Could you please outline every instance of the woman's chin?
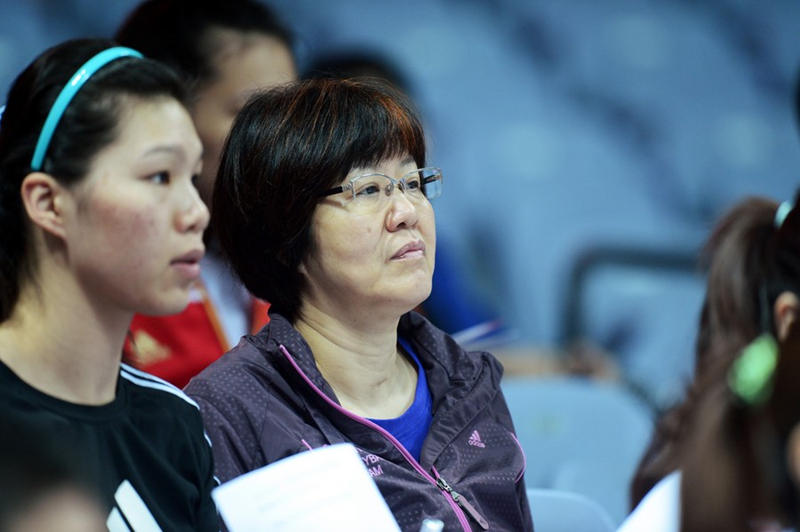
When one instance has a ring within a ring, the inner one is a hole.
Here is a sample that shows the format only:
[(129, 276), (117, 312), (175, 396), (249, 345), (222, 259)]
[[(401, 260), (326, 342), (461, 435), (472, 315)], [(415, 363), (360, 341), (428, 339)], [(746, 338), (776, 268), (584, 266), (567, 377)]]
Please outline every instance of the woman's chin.
[(404, 299), (400, 307), (401, 311), (401, 315), (409, 311), (419, 308), (428, 298), (431, 292), (431, 288), (429, 284), (426, 289), (415, 290), (411, 293), (407, 294), (411, 297)]
[(189, 303), (189, 296), (187, 292), (186, 294), (177, 294), (172, 297), (162, 297), (155, 301), (151, 301), (137, 309), (136, 313), (151, 316), (167, 316), (177, 314), (185, 310)]

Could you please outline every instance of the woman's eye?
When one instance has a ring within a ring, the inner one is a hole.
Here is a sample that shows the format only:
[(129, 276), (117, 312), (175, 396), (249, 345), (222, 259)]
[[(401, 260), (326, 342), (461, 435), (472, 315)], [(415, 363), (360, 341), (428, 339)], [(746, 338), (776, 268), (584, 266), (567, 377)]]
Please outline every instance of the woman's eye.
[(381, 193), (380, 192), (380, 186), (376, 183), (371, 183), (358, 187), (356, 193), (357, 196), (369, 196)]
[(421, 186), (420, 178), (416, 177), (411, 179), (406, 180), (406, 186), (408, 190), (418, 190), (422, 187)]
[(198, 183), (200, 179), (200, 175), (198, 172), (197, 174), (193, 174), (191, 177), (191, 181), (193, 185), (197, 188)]
[(150, 181), (159, 184), (168, 184), (170, 181), (170, 175), (168, 171), (164, 171), (151, 175), (149, 178)]

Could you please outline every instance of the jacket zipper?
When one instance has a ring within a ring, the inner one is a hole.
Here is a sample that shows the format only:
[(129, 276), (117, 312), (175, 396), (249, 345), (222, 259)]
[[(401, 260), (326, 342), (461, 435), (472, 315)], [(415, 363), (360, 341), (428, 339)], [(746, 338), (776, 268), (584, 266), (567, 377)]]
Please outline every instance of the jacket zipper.
[(488, 530), (489, 525), (485, 518), (479, 513), (475, 507), (471, 505), (467, 499), (451, 488), (444, 478), (439, 475), (434, 466), (433, 471), (436, 477), (436, 484), (440, 490), (449, 494), (456, 503), (480, 525), (483, 530)]
[[(352, 413), (348, 411), (333, 401), (316, 386), (305, 374), (282, 343), (279, 348), (304, 381), (329, 405), (344, 415), (378, 432), (388, 439), (397, 449), (406, 460), (421, 476), (440, 489), (456, 515), (460, 524), (465, 532), (473, 532), (467, 517), (462, 509), (464, 502), (471, 509), (470, 514), (481, 526), (484, 530), (488, 529), (488, 523), (464, 498), (450, 488), (434, 468), (437, 477), (447, 486), (447, 490), (441, 488), (438, 480), (432, 477), (391, 433), (367, 419)], [(463, 502), (458, 502), (456, 498)], [(480, 516), (480, 520), (475, 518)]]

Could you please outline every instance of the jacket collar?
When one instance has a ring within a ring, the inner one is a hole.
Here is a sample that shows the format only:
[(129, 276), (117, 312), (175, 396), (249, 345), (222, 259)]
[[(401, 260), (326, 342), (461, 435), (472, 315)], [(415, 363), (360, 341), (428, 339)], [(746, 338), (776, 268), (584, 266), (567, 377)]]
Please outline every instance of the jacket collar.
[[(467, 354), (451, 337), (431, 324), (426, 318), (413, 311), (402, 316), (397, 333), (411, 342), (425, 371), (431, 393), (434, 422), (438, 428), (431, 441), (427, 442), (423, 450), (422, 462), (432, 464), (442, 450), (469, 422), (479, 411), (489, 406), (499, 391), (499, 383), (502, 373), (501, 365), (488, 353)], [(262, 352), (267, 351), (282, 372), (296, 377), (296, 371), (280, 350), (281, 345), (285, 347), (299, 368), (318, 389), (338, 403), (335, 393), (317, 368), (311, 348), (289, 321), (278, 313), (270, 313), (270, 323), (250, 339)], [(351, 431), (364, 432), (365, 427), (343, 420), (339, 421), (349, 426), (348, 433), (355, 436)]]

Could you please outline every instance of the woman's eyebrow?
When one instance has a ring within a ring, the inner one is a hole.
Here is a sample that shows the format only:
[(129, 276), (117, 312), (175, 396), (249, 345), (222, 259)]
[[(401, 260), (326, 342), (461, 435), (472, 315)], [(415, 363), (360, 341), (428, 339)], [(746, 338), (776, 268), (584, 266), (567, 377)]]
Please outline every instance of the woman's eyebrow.
[[(143, 158), (164, 154), (174, 156), (181, 160), (187, 160), (188, 155), (184, 147), (178, 144), (166, 144), (164, 145), (160, 145), (154, 146), (146, 150), (142, 155)], [(196, 160), (191, 162), (196, 164), (202, 161), (203, 151), (201, 150), (198, 154)]]
[(176, 145), (157, 145), (146, 150), (142, 155), (144, 156), (157, 155), (163, 153), (174, 155), (181, 157), (185, 157), (185, 153), (184, 149), (180, 146)]

